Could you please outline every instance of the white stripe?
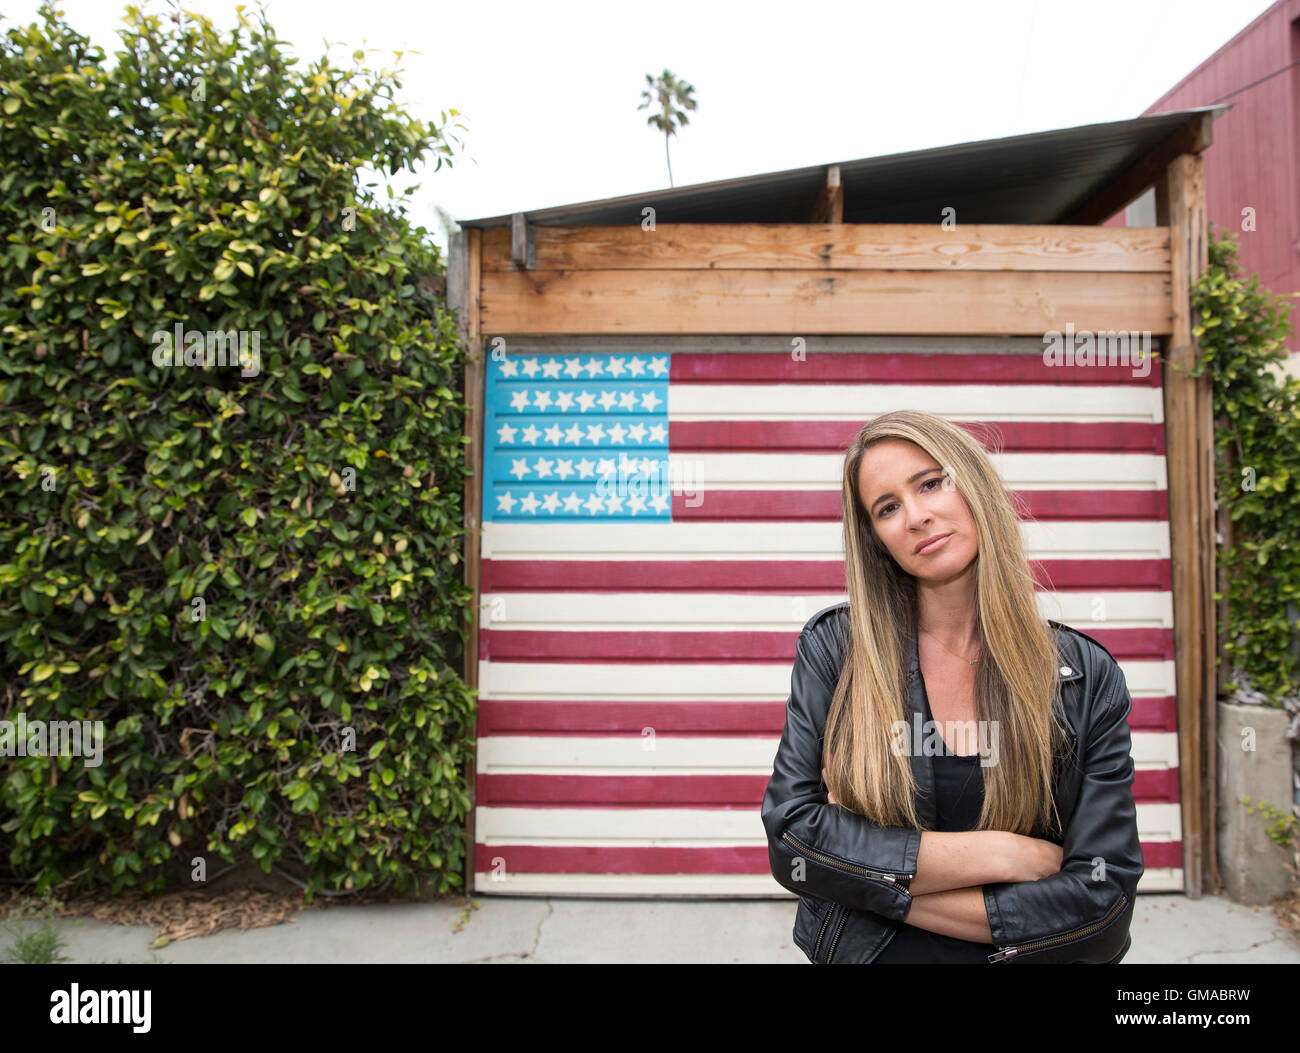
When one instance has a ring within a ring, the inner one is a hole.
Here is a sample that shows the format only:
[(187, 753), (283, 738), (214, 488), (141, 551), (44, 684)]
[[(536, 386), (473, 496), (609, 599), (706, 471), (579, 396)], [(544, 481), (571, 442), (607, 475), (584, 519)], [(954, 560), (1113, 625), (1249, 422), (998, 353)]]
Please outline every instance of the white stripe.
[[(618, 522), (484, 522), (482, 536), (482, 557), (495, 560), (526, 559), (680, 561), (686, 559), (722, 559), (766, 561), (822, 559), (843, 563), (843, 523), (833, 520), (806, 522)], [(1168, 521), (1050, 521), (1020, 523), (1028, 559), (1086, 559), (1091, 558), (1168, 559), (1171, 547)]]
[[(484, 895), (520, 895), (592, 897), (638, 897), (642, 896), (691, 898), (704, 897), (789, 899), (791, 903), (791, 921), (797, 896), (778, 884), (770, 874), (580, 874), (515, 873), (505, 870), (495, 875), (501, 879), (496, 881), (492, 872), (476, 871), (474, 877), (474, 893)], [(1157, 868), (1145, 870), (1136, 887), (1139, 893), (1183, 891), (1183, 869)]]
[[(474, 837), (480, 845), (508, 844), (518, 846), (571, 845), (577, 847), (720, 847), (766, 845), (767, 840), (758, 808), (526, 808), (477, 806)], [(1177, 840), (1179, 827), (1177, 803), (1137, 804), (1137, 823), (1140, 840)]]
[[(666, 702), (680, 699), (720, 701), (781, 701), (789, 696), (792, 663), (679, 663), (668, 661), (645, 663), (579, 663), (479, 661), (479, 697), (483, 699), (538, 699)], [(1166, 696), (1175, 692), (1174, 662), (1170, 661), (1127, 661), (1119, 663), (1132, 697), (1145, 696)]]
[[(483, 592), (482, 597), (482, 625), (495, 631), (565, 630), (589, 633), (603, 630), (670, 631), (798, 631), (817, 611), (847, 601), (847, 594), (793, 595), (780, 593), (526, 592)], [(1172, 594), (1168, 592), (1098, 590), (1094, 592), (1036, 593), (1040, 615), (1069, 624), (1090, 636), (1105, 630), (1172, 627)], [(1094, 612), (1104, 615), (1103, 621), (1092, 621)]]
[(928, 413), (961, 421), (1128, 421), (1158, 423), (1163, 421), (1163, 400), (1161, 388), (1130, 384), (1109, 386), (1077, 385), (965, 384), (957, 382), (937, 384), (853, 383), (818, 384), (750, 383), (700, 384), (676, 382), (668, 386), (668, 416), (672, 421), (739, 420), (863, 420), (903, 406), (924, 407)]
[[(478, 739), (477, 768), (478, 774), (619, 776), (624, 777), (664, 775), (750, 775), (770, 777), (781, 736), (687, 736), (664, 734), (658, 735), (565, 736), (561, 735), (524, 736), (520, 735), (487, 736)], [(1134, 731), (1131, 735), (1131, 754), (1138, 769), (1161, 769), (1178, 766), (1176, 733)]]
[[(670, 453), (667, 478), (685, 491), (736, 490), (840, 491), (842, 485), (844, 454), (748, 453)], [(1167, 489), (1166, 458), (1151, 454), (1055, 453), (1027, 454), (989, 455), (1006, 487), (1017, 490), (1162, 490)], [(522, 484), (545, 485), (547, 480), (524, 476)], [(628, 456), (640, 456), (635, 447), (629, 445)]]

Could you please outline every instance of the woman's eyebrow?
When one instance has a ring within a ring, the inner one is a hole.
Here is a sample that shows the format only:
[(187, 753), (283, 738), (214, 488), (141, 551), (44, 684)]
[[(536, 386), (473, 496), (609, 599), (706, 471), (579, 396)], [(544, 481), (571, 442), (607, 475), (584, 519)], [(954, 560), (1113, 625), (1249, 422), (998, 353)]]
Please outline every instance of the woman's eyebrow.
[[(942, 471), (939, 467), (934, 467), (919, 471), (908, 478), (906, 481), (909, 484), (932, 472)], [(895, 496), (892, 491), (881, 495), (871, 504), (870, 511), (874, 513), (875, 509), (882, 501)]]

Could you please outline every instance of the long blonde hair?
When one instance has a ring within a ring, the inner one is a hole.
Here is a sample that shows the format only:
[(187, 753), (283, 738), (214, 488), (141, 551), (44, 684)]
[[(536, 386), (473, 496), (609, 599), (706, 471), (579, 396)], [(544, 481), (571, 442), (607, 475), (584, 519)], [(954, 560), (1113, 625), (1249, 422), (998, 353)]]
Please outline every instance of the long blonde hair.
[(1028, 835), (1057, 819), (1053, 794), (1054, 768), (1067, 735), (1059, 720), (1058, 656), (1051, 628), (1039, 613), (1033, 576), (1024, 551), (1017, 512), (984, 447), (962, 427), (932, 414), (903, 409), (878, 416), (862, 428), (845, 455), (842, 496), (849, 625), (842, 669), (828, 713), (822, 756), (829, 788), (841, 805), (879, 824), (923, 828), (914, 805), (916, 786), (908, 753), (900, 750), (891, 730), (899, 720), (911, 727), (908, 672), (918, 616), (916, 579), (901, 568), (875, 532), (857, 485), (864, 451), (882, 440), (899, 439), (914, 443), (941, 465), (967, 504), (977, 533), (976, 578), (977, 623), (982, 660), (976, 674), (976, 719), (997, 722), (998, 762), (981, 768), (986, 792), (977, 828), (1004, 830)]

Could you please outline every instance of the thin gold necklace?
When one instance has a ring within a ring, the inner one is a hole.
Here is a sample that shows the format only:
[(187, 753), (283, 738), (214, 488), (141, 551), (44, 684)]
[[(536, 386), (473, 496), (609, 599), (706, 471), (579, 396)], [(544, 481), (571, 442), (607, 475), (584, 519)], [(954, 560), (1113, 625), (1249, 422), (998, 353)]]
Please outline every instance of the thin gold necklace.
[(969, 660), (947, 648), (939, 639), (927, 630), (921, 629), (921, 631), (929, 635), (938, 642), (943, 649), (954, 656), (964, 661), (969, 665), (973, 665), (979, 662), (979, 657), (973, 660)]

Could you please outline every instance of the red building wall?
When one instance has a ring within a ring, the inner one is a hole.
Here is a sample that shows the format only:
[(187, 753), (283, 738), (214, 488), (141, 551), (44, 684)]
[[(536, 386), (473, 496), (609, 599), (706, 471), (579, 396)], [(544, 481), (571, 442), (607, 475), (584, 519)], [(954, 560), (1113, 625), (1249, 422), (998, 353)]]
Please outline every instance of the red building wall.
[[(1259, 274), (1260, 284), (1279, 294), (1300, 291), (1300, 63), (1300, 37), (1300, 0), (1279, 0), (1144, 111), (1143, 115), (1226, 102), (1233, 107), (1214, 121), (1212, 147), (1204, 154), (1208, 217), (1216, 231), (1226, 229), (1236, 233), (1242, 272)], [(1300, 332), (1300, 299), (1290, 299), (1292, 322)], [(1288, 343), (1293, 354), (1300, 351), (1300, 333), (1293, 332)], [(1255, 230), (1244, 229), (1246, 208), (1253, 209)], [(1107, 221), (1107, 225), (1126, 225), (1124, 211)], [(1300, 362), (1292, 358), (1293, 371)]]

